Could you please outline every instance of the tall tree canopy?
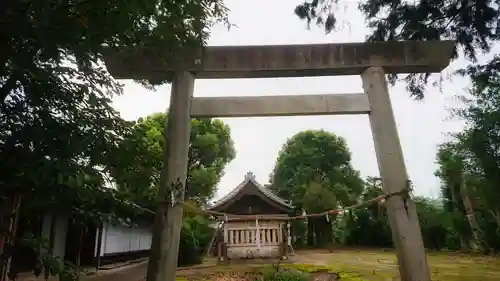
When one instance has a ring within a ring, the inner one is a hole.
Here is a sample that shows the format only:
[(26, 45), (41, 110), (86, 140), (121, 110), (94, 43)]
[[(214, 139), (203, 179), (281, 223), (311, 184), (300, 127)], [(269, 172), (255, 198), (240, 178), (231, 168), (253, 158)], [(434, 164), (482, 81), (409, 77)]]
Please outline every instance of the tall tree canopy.
[[(125, 190), (131, 194), (134, 199), (149, 205), (153, 203), (159, 182), (164, 163), (163, 151), (164, 147), (164, 125), (167, 115), (163, 113), (156, 113), (144, 118), (140, 118), (132, 128), (131, 132), (119, 145), (111, 172), (121, 190)], [(214, 194), (216, 186), (222, 176), (225, 167), (235, 156), (235, 151), (229, 127), (219, 120), (215, 119), (192, 119), (188, 164), (187, 197), (200, 203), (206, 203)]]
[(476, 240), (474, 236), (479, 234), (476, 228), (476, 217), (471, 205), (471, 196), (470, 191), (472, 186), (470, 185), (471, 175), (467, 173), (466, 158), (463, 147), (458, 142), (448, 142), (440, 145), (437, 155), (437, 160), (439, 167), (435, 174), (441, 181), (441, 193), (444, 210), (449, 213), (453, 228), (456, 230), (462, 248), (467, 248), (474, 243), (481, 243)]
[[(370, 32), (367, 41), (415, 40), (454, 40), (457, 44), (454, 57), (463, 56), (470, 62), (467, 66), (459, 70), (458, 74), (470, 77), (472, 82), (469, 94), (461, 99), (465, 102), (465, 107), (454, 110), (454, 115), (466, 121), (466, 128), (440, 147), (437, 154), (439, 169), (436, 174), (441, 180), (442, 199), (444, 206), (442, 212), (446, 218), (449, 234), (446, 240), (447, 247), (458, 248), (482, 247), (486, 250), (498, 248), (498, 233), (500, 233), (500, 205), (498, 204), (500, 175), (500, 114), (500, 57), (498, 53), (491, 53), (493, 45), (497, 44), (500, 38), (498, 23), (500, 19), (500, 7), (497, 1), (441, 1), (435, 0), (407, 1), (365, 0), (358, 6), (368, 22)], [(342, 0), (329, 1), (325, 0), (306, 0), (294, 10), (298, 16), (310, 23), (314, 22), (324, 27), (326, 32), (332, 31), (336, 25), (335, 5), (342, 4)], [(411, 95), (422, 99), (429, 74), (411, 74), (405, 78)], [(478, 55), (488, 53), (487, 60), (478, 60)], [(390, 76), (391, 82), (395, 82), (395, 76)]]
[[(38, 201), (68, 203), (64, 198), (73, 194), (101, 188), (105, 184), (101, 167), (109, 165), (109, 155), (128, 127), (111, 106), (110, 101), (112, 96), (121, 93), (121, 85), (112, 78), (103, 67), (100, 58), (105, 49), (140, 46), (156, 46), (174, 53), (184, 47), (199, 48), (205, 44), (208, 28), (216, 21), (225, 20), (226, 10), (219, 0), (177, 1), (173, 3), (155, 0), (137, 1), (53, 1), (29, 2), (7, 0), (0, 3), (2, 22), (0, 36), (2, 46), (0, 76), (0, 158), (2, 196), (22, 195), (27, 199), (37, 197)], [(167, 61), (172, 58), (170, 52), (163, 55)], [(86, 187), (77, 191), (70, 188)]]
[[(111, 96), (121, 93), (121, 85), (106, 72), (100, 61), (101, 55), (105, 48), (130, 47), (148, 45), (175, 52), (184, 47), (201, 48), (206, 41), (208, 28), (216, 21), (225, 19), (226, 8), (217, 0), (178, 1), (174, 3), (156, 0), (136, 1), (56, 1), (28, 2), (7, 0), (0, 3), (2, 22), (0, 36), (2, 46), (0, 76), (0, 148), (2, 171), (10, 171), (2, 175), (1, 185), (15, 193), (33, 191), (40, 187), (52, 187), (57, 178), (80, 174), (96, 174), (99, 178), (101, 173), (97, 166), (107, 165), (107, 157), (127, 127), (110, 104)], [(167, 53), (163, 55), (167, 61), (172, 54)], [(45, 189), (42, 194), (51, 195)]]
[(437, 154), (439, 169), (436, 174), (441, 180), (444, 205), (447, 211), (454, 214), (453, 219), (454, 226), (460, 238), (461, 248), (467, 248), (474, 246), (483, 247), (486, 251), (490, 248), (498, 248), (498, 234), (500, 230), (500, 205), (497, 199), (500, 195), (498, 184), (500, 180), (500, 156), (499, 152), (500, 144), (500, 77), (498, 72), (490, 66), (482, 66), (478, 67), (470, 67), (467, 73), (472, 76), (472, 84), (467, 96), (459, 96), (464, 103), (463, 107), (453, 110), (454, 115), (467, 123), (464, 130), (457, 134), (448, 142), (441, 144)]
[[(474, 1), (451, 1), (429, 0), (422, 1), (384, 0), (365, 0), (358, 7), (364, 15), (372, 32), (366, 40), (370, 41), (413, 40), (453, 40), (457, 42), (456, 57), (462, 52), (473, 64), (477, 63), (477, 55), (491, 50), (492, 45), (500, 39), (500, 33), (498, 27), (498, 23), (500, 19), (500, 8), (497, 2), (492, 0)], [(341, 4), (342, 0), (306, 0), (295, 9), (295, 13), (302, 19), (322, 25), (328, 33), (336, 27), (336, 17), (334, 13), (336, 5)], [(408, 87), (412, 95), (418, 98), (422, 98), (429, 74), (411, 74), (404, 79), (408, 82)], [(499, 69), (500, 58), (494, 53), (494, 58), (482, 66), (486, 66), (496, 73)], [(395, 81), (395, 76), (392, 76), (392, 81)]]
[[(154, 46), (166, 51), (161, 54), (168, 63), (181, 48), (201, 48), (206, 42), (209, 28), (216, 22), (226, 20), (226, 9), (219, 0), (169, 1), (150, 0), (114, 1), (21, 1), (7, 0), (0, 3), (0, 43), (2, 47), (0, 58), (0, 203), (4, 218), (10, 218), (11, 206), (16, 198), (22, 197), (21, 211), (32, 214), (49, 206), (53, 210), (80, 215), (115, 213), (114, 204), (117, 194), (104, 188), (106, 179), (105, 168), (111, 165), (113, 152), (120, 140), (130, 128), (111, 106), (111, 98), (123, 91), (121, 85), (110, 76), (101, 63), (101, 55), (105, 50), (126, 47)], [(144, 81), (147, 85), (166, 82), (167, 77), (159, 81)], [(0, 240), (5, 229), (5, 220), (0, 222)], [(3, 261), (4, 254), (0, 260), (0, 268)]]
[(354, 197), (362, 192), (363, 188), (362, 180), (359, 176), (359, 172), (351, 167), (351, 155), (344, 139), (333, 134), (322, 130), (318, 131), (309, 130), (298, 133), (289, 139), (285, 143), (280, 151), (274, 168), (270, 178), (272, 188), (282, 197), (293, 201), (295, 206), (301, 206), (302, 200), (307, 191), (307, 187), (311, 182), (324, 183), (334, 190), (335, 196), (340, 204), (349, 204)]
[[(286, 141), (279, 153), (274, 169), (270, 177), (271, 187), (282, 197), (292, 201), (297, 208), (305, 210), (310, 213), (320, 212), (338, 207), (352, 204), (363, 190), (363, 183), (357, 171), (350, 164), (351, 156), (344, 139), (326, 131), (314, 131), (310, 130), (298, 133)], [(331, 235), (333, 231), (326, 231), (330, 226), (330, 220), (323, 218), (311, 220), (308, 224), (308, 245), (322, 245), (333, 238), (322, 235)], [(301, 226), (296, 224), (294, 230), (300, 230)]]

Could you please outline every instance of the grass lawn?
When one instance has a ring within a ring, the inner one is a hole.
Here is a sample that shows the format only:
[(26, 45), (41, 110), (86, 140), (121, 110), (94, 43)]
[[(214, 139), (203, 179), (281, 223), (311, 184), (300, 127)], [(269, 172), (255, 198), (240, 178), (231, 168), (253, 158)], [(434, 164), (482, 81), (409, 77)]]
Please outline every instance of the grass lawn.
[[(429, 252), (428, 257), (432, 280), (437, 281), (487, 281), (500, 280), (500, 257), (494, 257), (453, 253), (435, 252)], [(364, 250), (358, 251), (340, 251), (329, 255), (328, 262), (328, 266), (337, 271), (344, 271), (356, 274), (363, 280), (399, 280), (399, 275), (397, 269), (395, 253), (391, 252)]]
[[(342, 280), (351, 281), (371, 280), (375, 281), (390, 280), (400, 280), (397, 268), (395, 255), (393, 251), (370, 250), (339, 250), (332, 253), (324, 251), (300, 251), (292, 259), (293, 263), (282, 264), (281, 267), (290, 267), (305, 271), (314, 271), (318, 269), (328, 269), (332, 271), (341, 273)], [(500, 257), (492, 257), (440, 252), (442, 253), (429, 253), (428, 258), (433, 281), (487, 281), (500, 280)], [(193, 279), (200, 280), (254, 280), (255, 273), (272, 268), (269, 264), (244, 264), (220, 266), (183, 271), (178, 271), (179, 280)], [(242, 276), (243, 271), (249, 273), (248, 279)], [(208, 278), (203, 278), (206, 273)]]

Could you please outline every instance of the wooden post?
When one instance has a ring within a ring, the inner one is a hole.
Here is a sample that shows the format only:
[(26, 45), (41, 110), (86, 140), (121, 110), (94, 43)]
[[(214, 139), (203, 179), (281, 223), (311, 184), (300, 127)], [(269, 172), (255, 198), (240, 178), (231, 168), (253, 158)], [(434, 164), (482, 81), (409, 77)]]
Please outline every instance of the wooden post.
[(96, 251), (97, 249), (96, 254), (95, 261), (96, 273), (99, 271), (100, 265), (102, 243), (103, 233), (104, 227), (102, 221), (97, 228), (96, 228), (98, 232), (97, 236)]
[[(7, 199), (8, 203), (6, 212), (7, 214), (5, 218), (1, 218), (0, 226), (7, 225), (7, 233), (3, 233), (0, 229), (0, 240), (2, 244), (0, 248), (0, 254), (3, 254), (4, 247), (10, 247), (14, 245), (17, 233), (17, 228), (19, 220), (19, 214), (21, 203), (21, 195), (17, 195)], [(12, 260), (12, 256), (8, 255), (6, 260), (0, 262), (0, 280), (8, 280), (7, 276), (10, 270)]]
[(147, 281), (175, 281), (175, 274), (177, 266), (180, 235), (182, 225), (183, 207), (182, 202), (184, 198), (187, 173), (188, 157), (191, 123), (190, 108), (194, 87), (194, 78), (192, 74), (186, 71), (178, 71), (174, 76), (170, 100), (170, 105), (165, 130), (166, 141), (164, 159), (167, 169), (162, 172), (163, 176), (161, 182), (159, 197), (161, 201), (157, 210), (155, 221), (155, 227), (152, 240), (150, 260), (158, 263), (148, 267)]
[(75, 263), (76, 268), (75, 271), (75, 275), (76, 281), (78, 281), (80, 280), (80, 276), (81, 258), (81, 254), (83, 247), (83, 237), (85, 229), (85, 227), (81, 225), (79, 227), (79, 235), (77, 251)]
[[(7, 232), (5, 236), (0, 230), (0, 239), (2, 242), (2, 246), (0, 250), (4, 251), (3, 250), (6, 246), (10, 247), (14, 245), (15, 243), (17, 232), (17, 226), (19, 222), (19, 211), (21, 207), (21, 195), (17, 195), (12, 198), (8, 198), (7, 201), (11, 204), (7, 204), (8, 208), (6, 218), (2, 218), (1, 227), (5, 222), (7, 225)], [(0, 280), (8, 280), (7, 274), (9, 274), (10, 268), (12, 261), (12, 255), (8, 255), (6, 259), (3, 264), (0, 260)]]
[(225, 264), (229, 263), (228, 252), (228, 248), (227, 243), (222, 243), (222, 249), (223, 257), (223, 261)]
[[(371, 108), (370, 121), (380, 173), (382, 179), (384, 191), (388, 193), (397, 192), (408, 187), (408, 179), (401, 146), (397, 130), (384, 71), (381, 67), (370, 67), (362, 74), (363, 86), (369, 98)], [(430, 281), (430, 275), (420, 227), (415, 206), (410, 197), (403, 194), (394, 196), (387, 199), (386, 203), (392, 234), (393, 241), (396, 248), (400, 274), (402, 281)]]
[(281, 237), (282, 249), (283, 253), (282, 254), (282, 258), (286, 259), (288, 256), (289, 250), (288, 252), (289, 238), (287, 228), (287, 223), (286, 225), (285, 223), (281, 225)]
[(219, 240), (217, 244), (217, 256), (218, 264), (222, 264), (223, 262), (223, 242)]
[[(56, 217), (55, 213), (51, 213), (50, 216), (46, 216), (51, 218), (50, 219), (49, 233), (48, 242), (48, 252), (52, 258), (53, 256), (54, 258), (55, 237), (56, 225)], [(46, 281), (49, 278), (50, 274), (50, 266), (46, 266), (44, 269), (44, 277)]]

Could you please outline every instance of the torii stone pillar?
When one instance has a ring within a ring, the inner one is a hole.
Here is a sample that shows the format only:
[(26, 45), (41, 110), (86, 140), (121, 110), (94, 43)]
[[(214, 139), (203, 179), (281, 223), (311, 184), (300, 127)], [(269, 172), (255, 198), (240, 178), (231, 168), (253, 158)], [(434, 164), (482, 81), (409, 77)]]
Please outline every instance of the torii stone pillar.
[(168, 136), (164, 151), (164, 160), (167, 164), (168, 171), (162, 171), (160, 192), (158, 198), (161, 202), (156, 211), (150, 263), (148, 267), (148, 272), (154, 272), (156, 276), (147, 275), (147, 281), (162, 280), (175, 280), (175, 275), (177, 263), (183, 214), (183, 207), (182, 202), (184, 198), (187, 172), (189, 145), (191, 126), (191, 118), (190, 114), (191, 104), (194, 88), (194, 77), (189, 71), (179, 71), (174, 74), (171, 91), (170, 104), (164, 130), (165, 135)]
[[(390, 98), (384, 70), (380, 67), (375, 66), (367, 69), (362, 75), (363, 88), (368, 96), (371, 108), (369, 116), (378, 164), (384, 190), (388, 193), (397, 192), (408, 187), (408, 178)], [(402, 280), (430, 280), (430, 275), (415, 205), (412, 200), (407, 200), (402, 196), (394, 196), (387, 199), (386, 205), (392, 231), (393, 241), (396, 247), (399, 266)]]
[[(169, 115), (169, 138), (167, 154), (168, 162), (167, 184), (162, 184), (163, 197), (170, 197), (166, 192), (174, 183), (180, 183), (181, 199), (184, 195), (189, 137), (189, 117), (222, 117), (278, 116), (358, 114), (369, 114), (379, 167), (384, 189), (387, 193), (399, 192), (407, 188), (408, 179), (390, 100), (384, 71), (389, 74), (439, 72), (449, 64), (454, 46), (452, 41), (409, 41), (397, 42), (384, 42), (269, 46), (226, 46), (208, 47), (204, 58), (197, 60), (192, 54), (185, 56), (184, 72), (173, 69), (157, 56), (156, 50), (132, 48), (105, 54), (106, 66), (115, 78), (136, 79), (160, 79), (175, 72)], [(241, 78), (296, 77), (339, 75), (362, 75), (364, 93), (348, 94), (287, 96), (194, 98), (191, 106), (193, 78), (190, 73), (195, 73), (196, 78)], [(414, 204), (408, 196), (393, 196), (386, 202), (392, 231), (392, 236), (397, 252), (400, 273), (402, 281), (431, 281), (420, 228)], [(148, 281), (174, 281), (182, 216), (182, 205), (168, 208), (168, 216), (162, 207), (158, 207), (157, 223), (164, 231), (154, 233), (152, 247), (154, 251), (159, 246), (163, 253), (158, 262), (162, 271), (155, 276), (148, 276)]]

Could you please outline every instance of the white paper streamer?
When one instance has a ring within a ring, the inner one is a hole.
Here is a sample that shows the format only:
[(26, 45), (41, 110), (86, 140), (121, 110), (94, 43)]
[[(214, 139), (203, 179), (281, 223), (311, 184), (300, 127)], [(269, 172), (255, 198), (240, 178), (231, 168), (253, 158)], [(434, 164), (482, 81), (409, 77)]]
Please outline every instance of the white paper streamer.
[(291, 226), (289, 221), (287, 224), (287, 228), (288, 242), (288, 246), (292, 246), (291, 235)]
[(260, 250), (261, 246), (260, 236), (261, 232), (260, 234), (260, 229), (259, 225), (258, 218), (256, 218), (256, 240), (257, 246)]

